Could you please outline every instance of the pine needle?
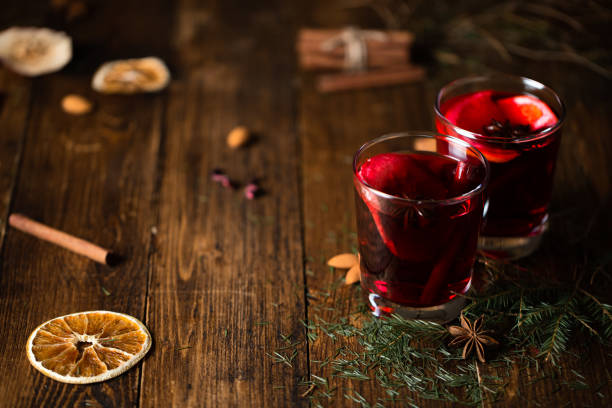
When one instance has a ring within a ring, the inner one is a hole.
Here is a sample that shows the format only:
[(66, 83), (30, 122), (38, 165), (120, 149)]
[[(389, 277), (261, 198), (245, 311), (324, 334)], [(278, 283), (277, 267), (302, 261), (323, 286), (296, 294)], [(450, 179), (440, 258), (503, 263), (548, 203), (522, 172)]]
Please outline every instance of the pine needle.
[[(516, 273), (516, 266), (509, 264), (484, 264), (492, 280), (483, 293), (471, 293), (464, 296), (469, 302), (462, 312), (470, 317), (485, 316), (485, 329), (494, 331), (501, 345), (487, 360), (490, 367), (496, 368), (497, 376), (484, 375), (475, 361), (462, 359), (461, 348), (448, 347), (449, 333), (445, 327), (433, 322), (405, 319), (397, 315), (388, 316), (384, 319), (374, 317), (360, 300), (359, 288), (350, 288), (354, 296), (337, 296), (335, 283), (314, 293), (325, 302), (326, 308), (313, 308), (308, 321), (301, 321), (309, 345), (325, 336), (332, 350), (320, 360), (311, 360), (310, 381), (301, 384), (309, 386), (303, 394), (312, 407), (332, 405), (334, 400), (343, 397), (363, 407), (382, 407), (388, 402), (405, 406), (416, 406), (415, 398), (442, 401), (456, 405), (471, 405), (492, 404), (503, 396), (510, 376), (514, 370), (529, 369), (541, 374), (538, 380), (553, 381), (555, 386), (578, 390), (590, 386), (578, 372), (574, 381), (561, 382), (559, 360), (568, 353), (572, 338), (580, 331), (604, 342), (612, 341), (612, 307), (582, 287), (584, 279), (577, 279), (570, 283), (549, 285), (543, 279), (536, 282), (521, 280), (530, 274)], [(274, 362), (291, 366), (298, 353), (304, 352), (303, 341), (282, 334), (279, 340), (284, 342), (273, 352), (268, 354)], [(370, 382), (383, 389), (387, 397), (371, 401), (355, 391), (351, 384), (355, 382)], [(347, 384), (352, 388), (339, 388), (339, 384)], [(347, 304), (358, 305), (349, 311)], [(325, 317), (316, 314), (325, 311)]]

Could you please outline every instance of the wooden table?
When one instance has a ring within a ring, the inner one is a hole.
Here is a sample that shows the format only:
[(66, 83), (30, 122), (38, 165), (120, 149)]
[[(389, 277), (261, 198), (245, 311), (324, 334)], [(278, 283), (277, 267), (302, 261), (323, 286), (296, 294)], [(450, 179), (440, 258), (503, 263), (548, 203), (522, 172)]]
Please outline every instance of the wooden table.
[[(432, 103), (437, 87), (466, 70), (432, 71), (427, 82), (390, 88), (322, 95), (315, 92), (311, 76), (299, 74), (294, 53), (295, 31), (302, 25), (340, 26), (364, 19), (321, 2), (148, 1), (96, 2), (87, 15), (66, 24), (46, 1), (3, 3), (0, 29), (13, 25), (49, 25), (67, 30), (76, 41), (73, 62), (61, 72), (30, 80), (0, 69), (0, 328), (0, 406), (307, 406), (300, 380), (308, 376), (310, 363), (329, 354), (334, 346), (327, 340), (302, 345), (291, 366), (274, 363), (265, 355), (283, 344), (281, 333), (303, 341), (306, 335), (301, 320), (309, 318), (305, 292), (327, 285), (332, 278), (322, 260), (355, 246), (351, 155), (362, 142), (389, 131), (432, 128)], [(564, 97), (569, 113), (556, 176), (552, 228), (535, 260), (561, 276), (582, 263), (575, 241), (610, 249), (610, 199), (612, 164), (610, 82), (575, 66), (519, 63), (500, 68), (544, 81)], [(29, 365), (23, 348), (30, 332), (43, 321), (72, 312), (101, 309), (122, 312), (141, 318), (154, 336), (154, 345), (145, 361), (112, 381), (88, 386), (64, 385), (42, 376)], [(603, 400), (592, 391), (556, 392), (558, 379), (534, 382), (530, 372), (513, 372), (502, 406), (602, 406), (611, 404), (610, 351), (594, 342), (587, 356), (562, 362), (567, 369), (579, 366), (588, 383), (600, 386)], [(174, 79), (167, 90), (155, 95), (107, 96), (93, 92), (89, 85), (93, 70), (106, 59), (158, 55), (169, 63)], [(21, 212), (47, 224), (129, 255), (127, 261), (117, 268), (106, 267), (6, 227), (9, 212)], [(237, 182), (259, 177), (266, 194), (255, 201), (244, 200), (241, 190), (224, 190), (209, 179), (211, 169), (224, 168)], [(97, 103), (94, 113), (81, 117), (68, 116), (60, 109), (60, 99), (67, 93), (82, 93)], [(234, 152), (225, 146), (226, 133), (237, 124), (246, 124), (258, 137), (250, 147)], [(373, 382), (341, 382), (373, 401), (382, 393)], [(340, 394), (332, 406), (356, 406)], [(420, 401), (421, 406), (450, 406), (438, 402)]]

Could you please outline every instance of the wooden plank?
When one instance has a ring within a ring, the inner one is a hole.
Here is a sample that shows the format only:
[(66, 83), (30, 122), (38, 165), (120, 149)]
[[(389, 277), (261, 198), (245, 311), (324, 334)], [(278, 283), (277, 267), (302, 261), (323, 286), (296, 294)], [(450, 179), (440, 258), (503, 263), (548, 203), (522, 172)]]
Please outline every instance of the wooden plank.
[(96, 97), (99, 107), (95, 114), (84, 117), (69, 117), (60, 110), (59, 101), (65, 93), (88, 88), (88, 81), (57, 77), (53, 81), (39, 82), (13, 209), (55, 227), (126, 254), (128, 258), (126, 263), (113, 269), (96, 264), (89, 260), (14, 230), (8, 232), (3, 255), (0, 279), (0, 319), (5, 335), (0, 342), (0, 350), (5, 357), (0, 361), (0, 374), (5, 379), (0, 385), (0, 393), (6, 406), (29, 405), (74, 405), (83, 403), (126, 406), (136, 404), (138, 391), (138, 370), (134, 369), (116, 380), (87, 387), (60, 384), (36, 372), (30, 367), (23, 350), (28, 335), (38, 324), (57, 316), (80, 311), (106, 309), (130, 314), (142, 318), (144, 314), (147, 261), (151, 222), (150, 198), (153, 190), (156, 158), (159, 140), (160, 97)]
[(26, 125), (30, 107), (30, 82), (7, 70), (0, 68), (0, 128), (2, 132), (0, 139), (0, 248), (2, 245), (6, 229), (8, 212), (14, 188), (21, 156)]
[[(69, 22), (47, 2), (42, 1), (28, 8), (15, 4), (11, 13), (18, 17), (9, 22), (17, 24), (49, 25), (68, 32), (73, 38), (73, 60), (61, 72), (34, 79), (32, 105), (19, 179), (12, 210), (22, 212), (52, 226), (124, 253), (129, 259), (118, 268), (110, 269), (16, 231), (9, 230), (3, 252), (0, 279), (0, 319), (7, 334), (0, 342), (0, 349), (5, 357), (0, 363), (0, 376), (5, 380), (0, 387), (3, 406), (129, 406), (138, 404), (140, 365), (115, 380), (86, 387), (61, 384), (44, 377), (29, 366), (22, 348), (30, 331), (45, 320), (70, 312), (101, 309), (113, 310), (144, 318), (151, 223), (152, 217), (151, 199), (154, 188), (164, 95), (122, 96), (103, 96), (90, 91), (91, 76), (100, 63), (111, 58), (161, 54), (167, 47), (169, 24), (161, 24), (170, 20), (169, 3), (160, 1), (148, 3), (145, 14), (137, 1), (125, 0), (119, 14), (116, 5), (104, 3), (93, 5), (82, 18)], [(66, 93), (82, 93), (96, 102), (97, 107), (93, 114), (83, 117), (70, 117), (60, 109), (60, 100)]]
[[(292, 335), (292, 341), (303, 341), (304, 296), (296, 136), (293, 120), (295, 93), (290, 85), (294, 68), (290, 5), (283, 3), (200, 4), (183, 0), (179, 5), (176, 38), (180, 67), (185, 76), (171, 88), (166, 119), (166, 142), (164, 146), (158, 222), (149, 293), (147, 321), (156, 339), (155, 351), (144, 364), (141, 398), (141, 406), (303, 406), (307, 402), (299, 398), (298, 382), (307, 372), (306, 347), (302, 344), (291, 365), (276, 364), (265, 354), (287, 344), (280, 335)], [(230, 191), (211, 181), (209, 174), (216, 167), (222, 168), (243, 187), (253, 177), (260, 178), (265, 195), (253, 201), (246, 200), (241, 189)], [(226, 133), (240, 123), (255, 131), (258, 137), (249, 148), (232, 152), (225, 144)]]
[(30, 367), (23, 350), (28, 335), (38, 324), (57, 316), (80, 311), (106, 309), (130, 314), (142, 318), (144, 314), (147, 261), (151, 222), (150, 198), (153, 190), (159, 135), (161, 100), (159, 96), (146, 96), (129, 98), (92, 96), (98, 103), (98, 110), (90, 116), (70, 117), (61, 111), (58, 101), (68, 92), (87, 89), (88, 81), (56, 76), (53, 80), (38, 83), (13, 210), (21, 212), (47, 224), (126, 254), (129, 260), (119, 267), (112, 269), (14, 230), (9, 230), (4, 249), (0, 279), (0, 319), (5, 335), (0, 342), (0, 350), (5, 357), (0, 363), (0, 372), (5, 380), (0, 385), (0, 392), (7, 406), (26, 405), (73, 405), (87, 401), (92, 404), (132, 405), (136, 403), (138, 391), (138, 370), (134, 369), (116, 380), (87, 387), (60, 384), (43, 376)]
[[(0, 63), (0, 127), (1, 131), (0, 138), (0, 249), (4, 240), (7, 224), (7, 217), (18, 172), (19, 163), (21, 159), (24, 138), (31, 106), (31, 91), (32, 81), (11, 71)], [(26, 11), (19, 2), (9, 2), (2, 5), (2, 13), (0, 13), (0, 32), (12, 26), (40, 26), (45, 19), (42, 15)], [(28, 5), (33, 9), (39, 9), (43, 0), (34, 0)]]

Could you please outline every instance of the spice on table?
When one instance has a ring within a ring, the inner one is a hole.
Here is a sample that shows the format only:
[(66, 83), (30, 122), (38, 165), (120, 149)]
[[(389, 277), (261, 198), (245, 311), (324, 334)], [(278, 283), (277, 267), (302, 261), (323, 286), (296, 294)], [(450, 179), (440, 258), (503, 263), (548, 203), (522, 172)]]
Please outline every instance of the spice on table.
[(261, 190), (258, 184), (257, 180), (251, 180), (246, 186), (244, 190), (245, 197), (250, 200), (254, 200), (261, 192)]
[(351, 253), (343, 253), (335, 256), (328, 260), (327, 264), (335, 268), (344, 269), (348, 269), (359, 262), (357, 256)]
[(348, 271), (345, 277), (345, 285), (349, 285), (360, 282), (360, 266), (358, 262), (357, 264), (353, 265)]
[(122, 256), (108, 250), (92, 243), (40, 223), (20, 214), (13, 213), (9, 217), (9, 223), (12, 227), (46, 241), (50, 242), (74, 252), (87, 257), (97, 262), (111, 266), (115, 266), (119, 264), (124, 260)]
[(57, 71), (66, 65), (72, 57), (72, 40), (66, 33), (44, 28), (20, 27), (13, 27), (0, 32), (0, 60), (11, 69), (22, 75), (29, 76), (36, 76)]
[(360, 29), (355, 27), (347, 27), (340, 29), (331, 30), (321, 29), (302, 29), (298, 36), (297, 47), (300, 64), (303, 69), (344, 71), (339, 73), (324, 74), (317, 78), (316, 84), (318, 91), (324, 93), (329, 92), (394, 85), (413, 82), (421, 80), (425, 74), (425, 70), (412, 64), (410, 50), (414, 40), (414, 35), (407, 31), (389, 31)]
[(479, 360), (484, 363), (485, 362), (484, 353), (484, 346), (497, 345), (498, 341), (487, 335), (490, 331), (486, 330), (482, 330), (484, 316), (480, 317), (473, 322), (470, 322), (462, 313), (460, 317), (461, 326), (452, 326), (448, 327), (448, 330), (451, 335), (455, 337), (448, 345), (458, 345), (465, 342), (462, 356), (465, 360), (474, 349)]
[(246, 127), (242, 126), (238, 126), (230, 131), (227, 137), (227, 144), (230, 148), (235, 149), (239, 148), (245, 145), (249, 140), (250, 136), (250, 132)]
[(347, 69), (349, 70), (377, 68), (408, 64), (410, 60), (410, 50), (415, 36), (407, 31), (397, 31), (367, 30), (354, 27), (347, 27), (338, 29), (301, 29), (298, 35), (296, 47), (298, 52), (300, 65), (303, 69), (310, 70), (332, 69), (341, 70)]
[(416, 82), (422, 80), (425, 76), (425, 71), (423, 68), (411, 65), (405, 65), (407, 66), (384, 68), (370, 71), (326, 74), (320, 76), (317, 80), (316, 85), (319, 92), (326, 93), (347, 90), (359, 89), (388, 86)]
[(211, 175), (211, 179), (215, 182), (219, 183), (220, 184), (225, 188), (227, 188), (232, 189), (234, 186), (229, 177), (223, 170), (217, 168), (212, 171)]
[(74, 115), (83, 115), (92, 111), (93, 105), (90, 101), (82, 96), (75, 94), (68, 94), (62, 98), (61, 105), (65, 112)]
[(347, 286), (360, 281), (360, 265), (359, 257), (351, 253), (343, 253), (335, 256), (328, 260), (327, 264), (331, 267), (341, 269), (349, 269), (345, 276), (345, 283)]

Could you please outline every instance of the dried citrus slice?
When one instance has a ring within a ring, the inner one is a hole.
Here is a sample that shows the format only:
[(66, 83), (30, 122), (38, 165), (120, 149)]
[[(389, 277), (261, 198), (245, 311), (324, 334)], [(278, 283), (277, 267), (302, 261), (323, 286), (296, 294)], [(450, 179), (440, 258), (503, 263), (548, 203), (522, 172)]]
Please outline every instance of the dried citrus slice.
[(31, 364), (44, 375), (65, 383), (83, 384), (104, 381), (122, 374), (145, 356), (151, 345), (151, 336), (144, 324), (134, 317), (120, 313), (105, 311), (91, 311), (71, 314), (55, 318), (44, 323), (36, 328), (29, 337), (26, 347), (27, 355)]

